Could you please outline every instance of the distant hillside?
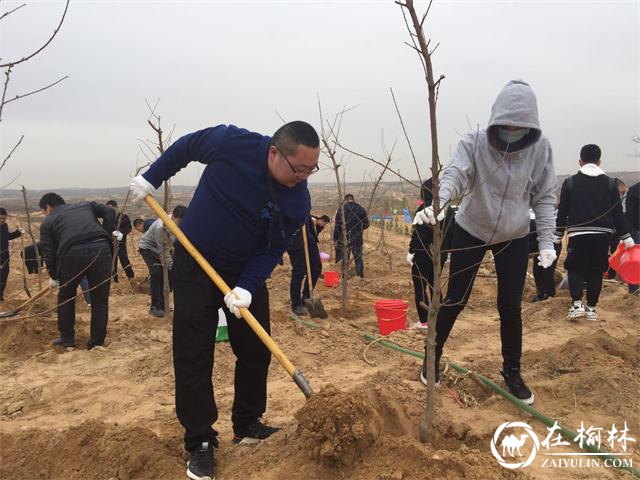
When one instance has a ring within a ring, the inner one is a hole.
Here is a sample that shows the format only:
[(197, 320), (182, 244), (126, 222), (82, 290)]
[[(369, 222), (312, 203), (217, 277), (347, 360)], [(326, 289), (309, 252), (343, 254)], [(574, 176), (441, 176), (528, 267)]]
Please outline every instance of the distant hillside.
[[(355, 195), (357, 201), (374, 212), (387, 212), (394, 208), (400, 209), (404, 207), (414, 208), (416, 201), (419, 197), (419, 189), (405, 182), (391, 181), (380, 182), (375, 197), (371, 203), (371, 193), (374, 186), (372, 182), (362, 183), (346, 183), (345, 192)], [(37, 202), (44, 193), (54, 191), (58, 193), (69, 202), (81, 201), (89, 199), (104, 203), (111, 198), (121, 203), (129, 190), (125, 187), (93, 188), (78, 187), (27, 191), (29, 207), (33, 210), (38, 210)], [(310, 183), (309, 188), (311, 194), (314, 213), (325, 213), (332, 214), (338, 202), (338, 193), (335, 183)], [(21, 191), (16, 189), (6, 189), (0, 191), (0, 206), (7, 208), (12, 212), (23, 211), (23, 201)], [(188, 204), (195, 187), (191, 186), (171, 185), (174, 198), (172, 203)], [(609, 175), (620, 178), (629, 186), (640, 181), (640, 172), (610, 172)], [(146, 207), (142, 206), (128, 207), (128, 212), (144, 214)], [(558, 175), (559, 187), (568, 175)]]

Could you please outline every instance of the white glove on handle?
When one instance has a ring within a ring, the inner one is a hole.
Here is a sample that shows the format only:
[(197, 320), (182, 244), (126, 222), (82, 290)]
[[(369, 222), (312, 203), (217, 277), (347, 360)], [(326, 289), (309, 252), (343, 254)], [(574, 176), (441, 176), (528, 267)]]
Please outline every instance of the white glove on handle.
[(629, 237), (627, 238), (625, 238), (622, 242), (625, 249), (627, 249), (635, 245), (633, 238)]
[(51, 289), (55, 289), (59, 287), (59, 281), (57, 280), (49, 279), (49, 288)]
[(250, 306), (252, 299), (251, 293), (244, 289), (239, 287), (235, 287), (235, 288), (225, 295), (224, 300), (226, 305), (229, 310), (236, 318), (240, 319), (241, 317), (240, 308), (247, 308)]
[(407, 253), (406, 260), (406, 261), (408, 265), (413, 266), (413, 261), (415, 254), (413, 253)]
[(141, 174), (131, 179), (130, 188), (133, 199), (134, 202), (138, 202), (144, 199), (147, 195), (154, 195), (157, 191), (155, 187), (145, 179)]
[(17, 230), (20, 232), (21, 235), (26, 233), (27, 232), (23, 229), (25, 228), (20, 227), (19, 226)]
[(556, 252), (552, 249), (542, 249), (539, 253), (539, 260), (538, 265), (544, 268), (549, 268), (557, 258)]
[(417, 212), (413, 221), (413, 225), (419, 225), (428, 224), (435, 225), (437, 221), (442, 221), (445, 217), (445, 209), (442, 209), (436, 218), (433, 210), (433, 206), (429, 206)]
[(123, 235), (120, 231), (116, 230), (112, 232), (112, 236), (116, 238), (118, 241), (118, 242), (122, 241), (123, 237)]
[(558, 235), (554, 235), (554, 238), (553, 243), (556, 244), (561, 244), (563, 236)]

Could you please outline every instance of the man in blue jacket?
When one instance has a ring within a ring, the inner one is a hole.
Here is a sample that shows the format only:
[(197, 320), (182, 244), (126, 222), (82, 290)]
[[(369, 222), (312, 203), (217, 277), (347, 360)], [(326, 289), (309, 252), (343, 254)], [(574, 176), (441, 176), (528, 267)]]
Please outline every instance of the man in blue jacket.
[[(159, 186), (192, 161), (207, 164), (180, 227), (184, 233), (233, 289), (225, 297), (181, 245), (176, 244), (173, 268), (175, 306), (173, 336), (174, 367), (176, 383), (176, 414), (185, 429), (185, 447), (191, 454), (187, 474), (192, 480), (214, 479), (213, 447), (217, 445), (217, 432), (211, 427), (218, 417), (211, 380), (218, 310), (221, 306), (229, 319), (230, 313), (241, 319), (240, 308), (248, 308), (265, 330), (269, 332), (269, 296), (265, 281), (290, 245), (293, 236), (309, 215), (310, 199), (306, 179), (318, 169), (319, 139), (315, 129), (305, 122), (295, 121), (282, 126), (272, 138), (230, 125), (221, 125), (192, 133), (180, 138), (141, 175), (132, 179), (131, 186), (135, 201), (154, 193)], [(259, 420), (266, 409), (266, 382), (270, 357), (269, 351), (243, 320), (228, 323), (231, 346), (236, 356), (235, 395), (232, 411), (234, 444), (257, 443), (279, 430), (265, 425)]]

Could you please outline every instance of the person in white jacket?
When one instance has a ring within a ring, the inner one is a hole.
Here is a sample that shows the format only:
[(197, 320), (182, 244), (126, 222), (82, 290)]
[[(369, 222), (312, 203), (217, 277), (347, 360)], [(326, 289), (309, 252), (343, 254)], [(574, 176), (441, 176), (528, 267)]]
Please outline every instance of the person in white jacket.
[[(530, 86), (522, 80), (512, 80), (501, 91), (493, 105), (487, 129), (466, 134), (459, 143), (451, 163), (443, 170), (439, 190), (441, 211), (435, 213), (432, 206), (418, 212), (414, 220), (414, 224), (435, 223), (443, 219), (449, 203), (459, 204), (451, 249), (451, 263), (446, 297), (438, 315), (436, 329), (436, 383), (439, 382), (439, 361), (446, 341), (458, 316), (466, 306), (478, 268), (487, 250), (492, 250), (496, 270), (498, 287), (497, 306), (500, 318), (503, 364), (502, 374), (511, 393), (527, 404), (533, 403), (534, 396), (521, 377), (522, 328), (521, 305), (529, 253), (529, 207), (536, 215), (540, 266), (550, 267), (557, 257), (553, 247), (557, 185), (550, 142), (542, 135), (539, 123), (536, 97)], [(426, 357), (419, 377), (426, 384)]]

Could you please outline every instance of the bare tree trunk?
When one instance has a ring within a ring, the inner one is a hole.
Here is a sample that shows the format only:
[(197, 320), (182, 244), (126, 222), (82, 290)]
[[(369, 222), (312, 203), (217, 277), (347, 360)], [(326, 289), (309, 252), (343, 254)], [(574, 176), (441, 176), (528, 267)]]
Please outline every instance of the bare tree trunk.
[(43, 287), (42, 286), (42, 271), (43, 267), (42, 262), (42, 258), (36, 241), (32, 231), (31, 221), (29, 209), (27, 199), (26, 189), (23, 184), (21, 187), (25, 208), (27, 223), (27, 230), (35, 250), (37, 266), (38, 266), (38, 290), (41, 291)]
[[(436, 322), (440, 308), (441, 292), (441, 269), (440, 258), (442, 242), (441, 224), (437, 221), (433, 228), (433, 242), (431, 250), (434, 267), (434, 277), (433, 294), (430, 299), (428, 313), (428, 332), (425, 339), (427, 359), (427, 376), (426, 403), (425, 416), (420, 427), (420, 441), (424, 443), (433, 441), (433, 426), (435, 415), (435, 403), (434, 399), (435, 387), (435, 373), (437, 368), (435, 356)], [(422, 25), (431, 6), (431, 1), (421, 21), (418, 17), (413, 4), (413, 0), (405, 0), (404, 6), (409, 12), (414, 31), (413, 38), (417, 38), (419, 46), (418, 51), (424, 67), (428, 91), (428, 101), (430, 125), (430, 138), (432, 150), (431, 168), (433, 185), (433, 211), (437, 218), (441, 208), (439, 194), (439, 180), (440, 166), (438, 150), (436, 111), (437, 88), (444, 75), (434, 82), (431, 56), (434, 50), (429, 51), (429, 44), (426, 40)], [(427, 295), (429, 291), (427, 286)]]

